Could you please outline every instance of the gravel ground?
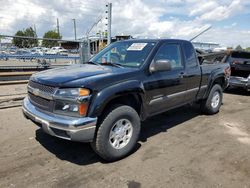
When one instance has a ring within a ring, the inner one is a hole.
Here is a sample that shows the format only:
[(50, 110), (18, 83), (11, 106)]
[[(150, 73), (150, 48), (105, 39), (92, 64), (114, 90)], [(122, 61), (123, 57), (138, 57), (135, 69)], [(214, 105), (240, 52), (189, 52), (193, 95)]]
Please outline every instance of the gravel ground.
[(11, 96), (15, 95), (19, 95), (26, 94), (27, 92), (27, 84), (16, 84), (14, 85), (0, 85), (0, 97)]
[(250, 187), (250, 100), (249, 93), (232, 91), (224, 95), (224, 103), (219, 114), (212, 116), (200, 115), (197, 108), (184, 107), (156, 116), (142, 123), (143, 127), (141, 138), (134, 153), (125, 159), (111, 163), (106, 163), (93, 152), (88, 144), (71, 142), (52, 137), (48, 135), (22, 116), (21, 108), (13, 108), (0, 110), (0, 187), (68, 187), (157, 187)]

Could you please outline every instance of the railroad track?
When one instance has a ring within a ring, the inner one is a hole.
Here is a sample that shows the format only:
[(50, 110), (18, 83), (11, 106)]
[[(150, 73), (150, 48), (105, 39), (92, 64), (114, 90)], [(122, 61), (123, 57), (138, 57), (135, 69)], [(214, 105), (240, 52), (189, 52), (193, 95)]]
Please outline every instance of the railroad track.
[(27, 72), (0, 72), (0, 85), (5, 85), (16, 84), (20, 84), (27, 83), (29, 79), (32, 74), (37, 73), (33, 71), (29, 71)]
[(37, 72), (50, 69), (53, 68), (65, 66), (67, 65), (57, 65), (55, 66), (53, 65), (49, 67), (33, 66), (0, 66), (0, 85), (4, 85), (19, 84), (23, 84), (27, 83), (31, 75)]
[(0, 66), (0, 72), (19, 72), (26, 71), (24, 72), (31, 71), (41, 71), (49, 69), (54, 68), (65, 66), (68, 66), (66, 65), (52, 65), (49, 67), (43, 67), (36, 65), (38, 66), (34, 65), (33, 66), (31, 65), (27, 65), (25, 66)]

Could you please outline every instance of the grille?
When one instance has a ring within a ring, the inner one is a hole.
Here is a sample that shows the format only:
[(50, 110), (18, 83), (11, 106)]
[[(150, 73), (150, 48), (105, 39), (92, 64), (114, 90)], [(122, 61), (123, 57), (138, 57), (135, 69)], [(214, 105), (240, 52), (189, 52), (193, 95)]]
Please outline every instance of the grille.
[(54, 102), (40, 97), (38, 96), (36, 96), (30, 93), (28, 93), (29, 98), (32, 104), (44, 110), (48, 111), (52, 111), (53, 109)]
[(31, 81), (29, 81), (29, 86), (33, 88), (38, 89), (41, 91), (51, 94), (53, 94), (55, 91), (55, 87), (45, 85), (41, 84)]

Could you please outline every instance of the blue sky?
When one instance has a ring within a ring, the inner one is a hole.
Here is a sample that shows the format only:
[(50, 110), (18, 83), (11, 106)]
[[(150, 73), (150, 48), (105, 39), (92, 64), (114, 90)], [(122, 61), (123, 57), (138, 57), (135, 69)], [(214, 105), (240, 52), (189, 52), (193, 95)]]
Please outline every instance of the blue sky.
[[(130, 35), (140, 38), (176, 38), (189, 39), (207, 27), (212, 25), (212, 29), (200, 37), (195, 40), (199, 41), (220, 43), (223, 46), (235, 46), (240, 44), (244, 47), (250, 46), (250, 1), (248, 0), (160, 0), (115, 0), (110, 0), (113, 5), (112, 35)], [(59, 18), (60, 24), (60, 30), (64, 39), (72, 39), (74, 35), (72, 18), (76, 18), (77, 28), (77, 35), (79, 38), (85, 36), (87, 30), (100, 18), (103, 18), (92, 31), (92, 34), (106, 29), (105, 8), (107, 1), (89, 0), (7, 0), (9, 1), (0, 0), (1, 5), (0, 10), (0, 33), (11, 35), (20, 29), (35, 25), (39, 36), (42, 36), (47, 30), (56, 29), (56, 18)]]

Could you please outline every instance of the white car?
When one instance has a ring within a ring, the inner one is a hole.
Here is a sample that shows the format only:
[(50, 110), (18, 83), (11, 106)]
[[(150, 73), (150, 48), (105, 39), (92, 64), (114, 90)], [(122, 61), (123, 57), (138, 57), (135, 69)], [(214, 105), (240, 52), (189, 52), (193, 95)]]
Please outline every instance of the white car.
[(35, 47), (31, 49), (30, 52), (32, 55), (44, 55), (48, 50), (48, 48), (42, 47)]
[(65, 49), (61, 47), (53, 47), (44, 54), (49, 55), (59, 55), (68, 56), (68, 51)]

